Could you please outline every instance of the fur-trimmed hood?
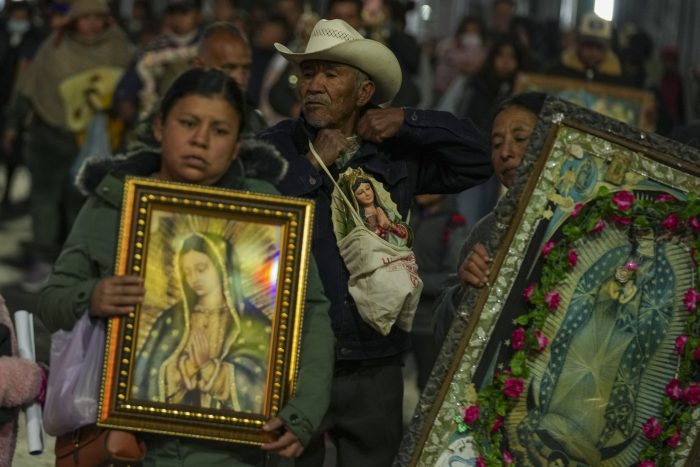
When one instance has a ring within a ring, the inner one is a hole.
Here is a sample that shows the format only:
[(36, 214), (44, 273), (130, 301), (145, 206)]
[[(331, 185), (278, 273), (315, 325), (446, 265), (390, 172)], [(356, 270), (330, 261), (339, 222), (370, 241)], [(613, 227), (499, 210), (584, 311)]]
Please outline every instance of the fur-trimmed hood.
[[(278, 183), (286, 174), (288, 163), (275, 147), (265, 142), (250, 139), (242, 142), (237, 158), (230, 168), (216, 184), (216, 186), (228, 188), (239, 188), (245, 178), (255, 178), (274, 184)], [(106, 175), (112, 174), (122, 178), (127, 175), (142, 176), (149, 176), (160, 168), (160, 151), (153, 149), (140, 149), (133, 152), (108, 158), (88, 158), (82, 166), (76, 178), (75, 184), (81, 192), (87, 196), (95, 194), (97, 187)]]

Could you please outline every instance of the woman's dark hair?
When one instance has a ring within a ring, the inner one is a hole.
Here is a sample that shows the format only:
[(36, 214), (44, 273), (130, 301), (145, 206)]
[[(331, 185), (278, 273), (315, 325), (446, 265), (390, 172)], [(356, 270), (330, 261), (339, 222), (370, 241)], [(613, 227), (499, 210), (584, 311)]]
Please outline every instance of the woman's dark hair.
[[(520, 43), (516, 37), (511, 35), (505, 35), (499, 37), (491, 46), (483, 65), (479, 73), (479, 77), (492, 85), (495, 90), (503, 80), (501, 77), (497, 76), (495, 68), (495, 60), (504, 48), (509, 47), (513, 49), (517, 63), (517, 68), (514, 75), (521, 69), (524, 61), (524, 52)], [(514, 77), (508, 78), (512, 81)]]
[[(224, 271), (219, 270), (222, 290), (229, 289), (233, 294), (234, 305), (240, 308), (243, 298), (243, 290), (239, 279), (240, 273), (240, 265), (237, 257), (229, 241), (218, 235), (206, 233), (194, 233), (184, 241), (180, 250), (180, 263), (177, 268), (182, 268), (182, 259), (185, 254), (191, 251), (201, 252), (211, 259), (213, 265), (218, 270), (220, 266), (224, 268)], [(217, 254), (212, 245), (214, 242), (219, 243), (223, 243), (225, 250), (221, 252), (226, 258), (222, 258), (225, 264), (221, 264), (216, 260)], [(189, 286), (183, 276), (185, 293), (188, 303), (192, 303), (196, 301), (196, 296), (193, 290)]]
[(491, 116), (490, 122), (486, 128), (488, 134), (491, 134), (493, 124), (496, 118), (500, 113), (508, 108), (515, 106), (523, 108), (531, 112), (536, 116), (538, 116), (544, 104), (547, 94), (540, 92), (526, 92), (518, 94), (512, 95), (499, 102)]
[(214, 69), (191, 68), (180, 75), (170, 86), (161, 100), (159, 112), (164, 122), (176, 102), (185, 97), (193, 95), (205, 97), (223, 97), (239, 115), (238, 134), (239, 138), (245, 125), (245, 102), (241, 91), (238, 86), (230, 77), (220, 70)]
[[(189, 252), (194, 251), (204, 254), (210, 259), (214, 267), (218, 269), (218, 264), (216, 260), (216, 256), (210, 245), (203, 236), (197, 234), (193, 234), (186, 239), (183, 243), (180, 252), (180, 263), (178, 267), (182, 271), (184, 255)], [(184, 272), (182, 272), (183, 286), (188, 303), (196, 303), (196, 293), (191, 289), (184, 276)], [(219, 270), (222, 290), (226, 286), (223, 282), (223, 272)]]
[(526, 92), (511, 96), (500, 103), (495, 112), (492, 121), (501, 112), (510, 107), (517, 106), (530, 111), (538, 116), (542, 108), (547, 97), (547, 93), (537, 92)]

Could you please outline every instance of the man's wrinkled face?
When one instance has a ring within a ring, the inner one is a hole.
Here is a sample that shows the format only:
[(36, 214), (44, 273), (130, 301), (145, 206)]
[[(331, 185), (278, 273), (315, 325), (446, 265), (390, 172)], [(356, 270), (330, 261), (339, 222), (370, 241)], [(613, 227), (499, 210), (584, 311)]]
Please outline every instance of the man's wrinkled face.
[(315, 128), (329, 128), (345, 130), (354, 123), (354, 117), (369, 100), (374, 88), (370, 81), (365, 81), (358, 83), (359, 75), (355, 68), (345, 65), (332, 62), (320, 61), (306, 61), (301, 64), (301, 75), (299, 83), (299, 90), (304, 117)]

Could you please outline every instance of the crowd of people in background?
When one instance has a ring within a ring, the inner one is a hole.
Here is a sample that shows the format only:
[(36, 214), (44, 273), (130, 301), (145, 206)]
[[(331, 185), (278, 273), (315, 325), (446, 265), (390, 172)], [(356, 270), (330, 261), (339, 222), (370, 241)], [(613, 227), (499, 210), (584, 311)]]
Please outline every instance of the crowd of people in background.
[[(83, 199), (70, 187), (71, 165), (85, 139), (86, 127), (96, 110), (106, 114), (112, 151), (128, 149), (140, 121), (146, 119), (171, 81), (194, 62), (204, 66), (218, 65), (201, 59), (201, 40), (208, 25), (222, 21), (234, 27), (228, 31), (220, 25), (203, 37), (208, 41), (224, 35), (239, 35), (239, 45), (223, 45), (216, 54), (237, 54), (236, 62), (226, 64), (246, 95), (251, 111), (251, 135), (283, 119), (300, 115), (296, 70), (273, 49), (276, 42), (298, 51), (304, 48), (313, 25), (319, 18), (342, 19), (366, 36), (386, 44), (398, 58), (404, 79), (393, 105), (437, 108), (470, 118), (486, 131), (494, 105), (512, 94), (518, 72), (548, 73), (653, 90), (656, 100), (654, 120), (657, 133), (668, 135), (688, 122), (683, 79), (678, 66), (678, 50), (671, 45), (658, 49), (647, 32), (632, 27), (614, 29), (612, 23), (587, 14), (575, 31), (560, 31), (549, 24), (536, 24), (530, 17), (518, 16), (516, 0), (495, 0), (481, 15), (467, 14), (451, 34), (418, 42), (405, 27), (413, 3), (401, 1), (367, 2), (360, 0), (328, 0), (325, 11), (317, 12), (304, 0), (271, 0), (267, 2), (179, 0), (153, 2), (133, 1), (126, 16), (120, 2), (14, 0), (6, 2), (0, 29), (0, 56), (2, 81), (0, 129), (3, 135), (1, 153), (6, 176), (0, 204), (6, 217), (16, 211), (10, 195), (17, 165), (26, 164), (35, 182), (31, 202), (32, 218), (42, 219), (41, 228), (34, 226), (33, 241), (23, 258), (28, 273), (23, 283), (27, 290), (36, 291), (45, 279)], [(487, 206), (471, 206), (463, 199), (457, 204), (470, 225), (488, 211), (498, 187), (495, 182), (480, 190)], [(50, 174), (45, 170), (44, 147), (60, 148), (62, 156), (51, 155), (53, 169)], [(72, 56), (81, 56), (80, 64), (55, 67), (50, 60), (73, 63)], [(85, 81), (87, 76), (100, 76), (99, 83)], [(81, 116), (66, 120), (64, 114), (71, 113)], [(86, 104), (85, 93), (90, 92), (92, 103)], [(45, 79), (58, 87), (44, 86)], [(239, 51), (222, 51), (235, 46)]]
[[(324, 456), (325, 432), (333, 439), (352, 465), (389, 465), (402, 435), (401, 421), (381, 414), (381, 409), (401, 413), (403, 353), (409, 349), (409, 335), (396, 329), (381, 339), (349, 312), (347, 275), (331, 229), (330, 204), (318, 162), (309, 155), (313, 151), (338, 174), (356, 156), (391, 183), (390, 194), (401, 200), (394, 208), (405, 220), (410, 209), (411, 239), (424, 289), (411, 333), (420, 389), (425, 383), (439, 349), (434, 339), (433, 303), (460, 266), (463, 283), (479, 286), (490, 255), (476, 241), (459, 255), (468, 231), (492, 210), (503, 187), (512, 182), (499, 172), (501, 152), (486, 147), (496, 111), (510, 115), (501, 104), (513, 95), (519, 72), (547, 74), (650, 90), (655, 100), (653, 120), (656, 132), (669, 136), (687, 133), (687, 124), (700, 115), (700, 98), (696, 115), (689, 115), (677, 47), (657, 48), (647, 31), (619, 27), (592, 14), (583, 14), (573, 32), (517, 15), (517, 0), (493, 0), (486, 11), (469, 12), (450, 33), (419, 42), (406, 25), (413, 1), (327, 0), (324, 11), (316, 11), (304, 0), (190, 0), (132, 1), (127, 15), (120, 1), (89, 0), (53, 1), (7, 0), (0, 21), (0, 163), (5, 167), (5, 182), (0, 194), (0, 222), (28, 213), (32, 221), (32, 238), (11, 262), (25, 271), (20, 286), (28, 293), (38, 293), (52, 276), (42, 310), (52, 330), (62, 327), (47, 304), (64, 274), (72, 283), (60, 287), (82, 287), (73, 270), (54, 270), (89, 242), (75, 239), (64, 246), (83, 204), (99, 197), (96, 180), (87, 195), (74, 184), (87, 158), (108, 159), (115, 153), (143, 154), (161, 150), (162, 124), (170, 109), (163, 111), (162, 99), (187, 69), (204, 81), (213, 67), (234, 81), (242, 100), (231, 108), (242, 123), (240, 138), (265, 140), (288, 159), (289, 169), (274, 185), (284, 195), (312, 197), (317, 205), (313, 251), (321, 273), (313, 285), (325, 287), (336, 344), (330, 410), (321, 421), (321, 414), (312, 413), (314, 430), (271, 450), (293, 449), (294, 457), (307, 448), (298, 465), (320, 465)], [(358, 34), (386, 47), (397, 62), (368, 63), (369, 59), (343, 55), (340, 68), (326, 55), (313, 55), (307, 45), (321, 34), (317, 30), (320, 19), (343, 20), (327, 24), (341, 34)], [(11, 196), (19, 166), (25, 165), (32, 179), (28, 207)], [(346, 409), (358, 403), (374, 406), (384, 423), (376, 426)], [(313, 106), (324, 91), (341, 102), (330, 116)], [(104, 284), (118, 280), (110, 277), (112, 260), (101, 258), (107, 266), (85, 275)], [(363, 441), (376, 443), (375, 464), (363, 463), (367, 444), (353, 442), (353, 435), (365, 431)], [(108, 298), (98, 296), (94, 316), (110, 316)], [(385, 161), (385, 153), (406, 161), (395, 171)], [(158, 177), (158, 158), (139, 175)], [(514, 107), (534, 122), (534, 110), (516, 102)], [(72, 324), (77, 317), (71, 307), (60, 316)], [(90, 224), (84, 219), (77, 232), (90, 236)], [(430, 150), (433, 164), (415, 165)], [(528, 141), (509, 135), (519, 145), (520, 158)], [(151, 445), (167, 451), (167, 444), (156, 437)], [(298, 145), (298, 134), (309, 135), (309, 144)], [(463, 189), (462, 194), (425, 194)], [(128, 282), (138, 296), (141, 282)], [(497, 173), (490, 179), (489, 154)], [(451, 163), (455, 172), (446, 175), (442, 169)], [(432, 179), (419, 171), (434, 168)], [(116, 210), (110, 206), (109, 219), (116, 220)], [(204, 184), (217, 185), (220, 174)], [(464, 259), (473, 246), (476, 254)], [(92, 261), (87, 252), (80, 261)], [(93, 266), (79, 263), (85, 272)], [(322, 344), (330, 348), (330, 336)]]

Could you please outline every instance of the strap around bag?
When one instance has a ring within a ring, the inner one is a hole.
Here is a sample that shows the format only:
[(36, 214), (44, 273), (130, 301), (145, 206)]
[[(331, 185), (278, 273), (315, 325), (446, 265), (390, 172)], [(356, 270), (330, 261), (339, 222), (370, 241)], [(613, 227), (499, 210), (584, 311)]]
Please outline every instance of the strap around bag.
[(315, 149), (311, 140), (310, 139), (308, 143), (310, 151), (320, 165), (333, 183), (337, 189), (352, 215), (354, 221), (356, 226), (364, 226), (365, 224), (361, 218), (360, 218), (359, 214), (355, 208), (350, 202), (346, 196), (345, 193), (339, 186), (318, 153)]

